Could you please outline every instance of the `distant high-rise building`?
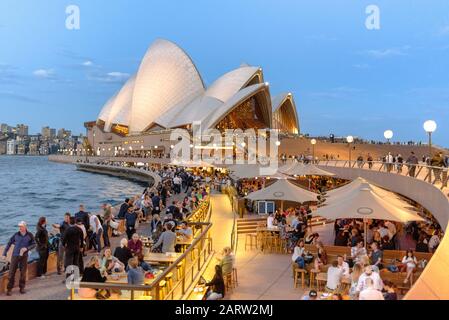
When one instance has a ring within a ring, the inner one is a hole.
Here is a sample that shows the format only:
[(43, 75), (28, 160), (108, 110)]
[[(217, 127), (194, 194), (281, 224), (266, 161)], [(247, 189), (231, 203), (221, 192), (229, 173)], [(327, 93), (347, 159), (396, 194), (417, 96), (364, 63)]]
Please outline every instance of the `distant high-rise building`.
[(11, 127), (7, 124), (1, 124), (0, 127), (0, 133), (6, 134), (11, 132)]
[(41, 133), (43, 138), (48, 140), (51, 139), (55, 138), (56, 134), (56, 129), (53, 129), (47, 126), (42, 128)]
[(29, 127), (26, 125), (22, 124), (18, 124), (16, 128), (16, 134), (20, 136), (27, 136), (28, 134)]

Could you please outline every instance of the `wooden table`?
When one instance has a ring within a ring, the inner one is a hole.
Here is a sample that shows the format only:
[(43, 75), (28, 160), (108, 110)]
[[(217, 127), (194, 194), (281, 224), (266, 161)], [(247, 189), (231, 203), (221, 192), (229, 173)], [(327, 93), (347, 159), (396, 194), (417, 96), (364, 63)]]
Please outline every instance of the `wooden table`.
[(280, 229), (277, 227), (270, 228), (266, 227), (257, 227), (256, 232), (280, 232)]
[(172, 255), (167, 255), (164, 253), (150, 253), (152, 252), (148, 253), (144, 256), (144, 260), (150, 262), (156, 262), (164, 264), (169, 264), (174, 262), (178, 259), (181, 254), (182, 253), (176, 253)]

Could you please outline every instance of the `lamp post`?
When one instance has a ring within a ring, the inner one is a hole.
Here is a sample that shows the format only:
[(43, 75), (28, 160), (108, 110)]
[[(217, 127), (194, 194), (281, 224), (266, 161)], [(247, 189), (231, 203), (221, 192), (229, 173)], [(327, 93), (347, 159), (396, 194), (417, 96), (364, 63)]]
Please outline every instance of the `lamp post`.
[(346, 141), (348, 142), (349, 154), (349, 167), (351, 167), (351, 144), (354, 140), (353, 136), (349, 135), (348, 137), (347, 135)]
[(314, 163), (315, 159), (315, 146), (317, 142), (316, 139), (311, 139), (311, 142), (310, 140), (312, 147), (312, 163)]
[(391, 130), (387, 130), (384, 132), (384, 136), (387, 141), (388, 144), (390, 144), (390, 140), (392, 139), (393, 135), (393, 131)]
[[(431, 120), (428, 120), (424, 122), (423, 126), (424, 130), (428, 133), (429, 155), (429, 164), (430, 166), (432, 155), (432, 133), (437, 129), (437, 125), (435, 121)], [(430, 183), (431, 181), (431, 170), (429, 167), (429, 177), (428, 179)]]

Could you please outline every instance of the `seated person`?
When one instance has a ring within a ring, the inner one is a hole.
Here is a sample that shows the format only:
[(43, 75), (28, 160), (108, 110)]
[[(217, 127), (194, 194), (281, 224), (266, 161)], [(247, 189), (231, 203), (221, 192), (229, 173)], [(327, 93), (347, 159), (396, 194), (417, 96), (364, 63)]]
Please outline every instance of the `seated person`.
[[(107, 275), (106, 271), (100, 272), (100, 262), (98, 256), (93, 256), (90, 260), (85, 269), (82, 277), (81, 282), (87, 282), (104, 283), (107, 279)], [(81, 298), (94, 298), (97, 292), (97, 290), (89, 288), (79, 288), (78, 293)]]
[(101, 262), (101, 272), (105, 271), (109, 274), (113, 273), (113, 272), (117, 273), (124, 272), (125, 270), (125, 266), (117, 257), (113, 256), (110, 248), (105, 248)]
[(215, 274), (213, 278), (210, 282), (206, 283), (206, 286), (211, 287), (212, 287), (212, 289), (207, 295), (207, 300), (216, 300), (221, 299), (224, 297), (225, 293), (225, 286), (223, 276), (222, 269), (219, 265), (215, 265)]
[(340, 285), (342, 276), (343, 276), (343, 272), (341, 268), (339, 268), (338, 263), (337, 261), (333, 261), (327, 272), (327, 277), (326, 290), (332, 292), (338, 289)]
[(187, 222), (183, 221), (181, 224), (181, 230), (180, 228), (177, 232), (178, 235), (182, 236), (183, 240), (192, 240), (193, 236), (193, 232), (192, 228), (188, 226)]
[(374, 285), (373, 279), (369, 278), (365, 278), (367, 279), (364, 279), (364, 287), (361, 291), (359, 295), (359, 300), (384, 300), (384, 296), (382, 295), (381, 291), (377, 290)]
[(129, 259), (128, 266), (127, 278), (128, 284), (133, 285), (143, 285), (144, 283), (144, 274), (145, 276), (143, 269), (139, 266), (139, 262), (137, 257), (132, 257), (134, 258)]
[(299, 240), (297, 243), (297, 244), (294, 249), (292, 257), (292, 262), (296, 263), (297, 264), (299, 268), (304, 269), (305, 267), (305, 258), (304, 260), (305, 254), (305, 249), (304, 242), (303, 240)]
[(270, 213), (268, 217), (267, 218), (267, 228), (269, 228), (270, 229), (275, 227), (275, 220), (273, 214), (274, 213)]
[(378, 272), (373, 272), (373, 267), (369, 265), (365, 267), (365, 271), (359, 277), (357, 285), (356, 290), (359, 293), (363, 290), (367, 288), (367, 285), (365, 281), (368, 277), (372, 280), (373, 284), (373, 288), (379, 291), (383, 290), (383, 283)]
[(128, 240), (125, 238), (123, 238), (120, 242), (120, 247), (117, 247), (114, 252), (114, 257), (118, 258), (122, 264), (126, 266), (128, 263), (128, 261), (131, 257), (132, 259), (132, 253), (130, 249), (128, 247)]
[(349, 264), (345, 261), (343, 256), (339, 255), (337, 256), (338, 268), (342, 271), (342, 275), (347, 278), (349, 278), (350, 274), (350, 271)]
[(397, 300), (396, 286), (393, 282), (389, 281), (384, 281), (384, 290), (383, 297), (384, 295), (384, 300)]
[(405, 269), (407, 273), (404, 283), (405, 284), (409, 281), (418, 263), (417, 259), (412, 250), (407, 250), (405, 255), (402, 260), (402, 264), (404, 265), (404, 269)]
[(138, 264), (145, 272), (149, 272), (154, 273), (155, 271), (153, 267), (144, 260), (144, 256), (143, 253), (140, 253), (135, 256), (138, 258)]
[(375, 242), (374, 241), (371, 245), (371, 247), (372, 251), (370, 252), (369, 256), (371, 260), (371, 265), (376, 266), (379, 270), (383, 268), (382, 259), (383, 261), (383, 251), (379, 249), (378, 244)]
[(176, 238), (176, 234), (172, 231), (173, 227), (174, 226), (170, 223), (165, 223), (164, 226), (165, 230), (160, 236), (156, 243), (152, 246), (152, 250), (156, 249), (160, 246), (162, 246), (161, 248), (161, 252), (164, 253), (171, 252), (175, 252)]
[(135, 232), (132, 236), (131, 240), (128, 241), (128, 247), (133, 255), (136, 255), (142, 252), (143, 248), (143, 244), (138, 234), (136, 233)]
[(362, 240), (358, 242), (357, 242), (356, 246), (352, 247), (351, 250), (351, 259), (353, 263), (354, 264), (360, 262), (362, 257), (367, 255), (367, 252), (364, 246), (364, 241)]
[(308, 295), (306, 295), (301, 299), (304, 300), (317, 300), (318, 292), (314, 290), (310, 290)]
[(234, 266), (235, 260), (234, 256), (230, 247), (225, 247), (223, 250), (223, 254), (219, 264), (222, 269), (222, 271), (223, 275), (227, 275), (232, 273)]

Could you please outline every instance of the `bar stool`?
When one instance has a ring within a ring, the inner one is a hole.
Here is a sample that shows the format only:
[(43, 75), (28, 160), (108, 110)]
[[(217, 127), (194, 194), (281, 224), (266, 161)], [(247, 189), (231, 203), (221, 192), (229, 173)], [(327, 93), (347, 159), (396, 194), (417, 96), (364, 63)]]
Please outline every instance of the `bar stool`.
[(248, 244), (250, 248), (251, 250), (254, 246), (257, 250), (257, 234), (251, 233), (246, 233), (245, 238), (245, 249), (246, 251)]
[(298, 288), (299, 276), (301, 273), (301, 285), (304, 290), (305, 282), (305, 276), (307, 273), (308, 272), (304, 269), (298, 268), (295, 269), (294, 282), (294, 287), (297, 288)]
[(182, 277), (182, 270), (184, 262), (185, 261), (181, 261), (180, 263), (176, 265), (177, 271), (177, 280), (179, 281)]
[(320, 273), (320, 271), (315, 269), (311, 269), (313, 270), (310, 270), (309, 275), (309, 285), (312, 290), (314, 288), (314, 284), (316, 276)]
[(236, 288), (238, 285), (238, 279), (237, 272), (237, 268), (234, 267), (232, 271), (233, 282)]
[(231, 291), (233, 289), (232, 272), (224, 275), (224, 279), (226, 291)]

